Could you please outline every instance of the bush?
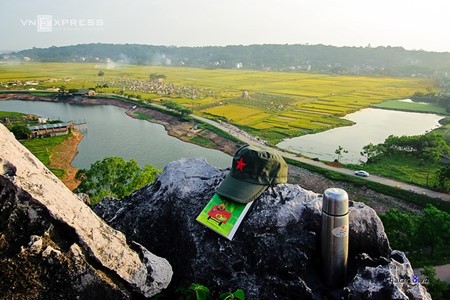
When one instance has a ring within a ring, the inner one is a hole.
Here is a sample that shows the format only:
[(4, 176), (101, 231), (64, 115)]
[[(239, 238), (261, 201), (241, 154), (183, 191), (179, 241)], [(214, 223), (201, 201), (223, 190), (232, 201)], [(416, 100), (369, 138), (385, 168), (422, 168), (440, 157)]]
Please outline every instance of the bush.
[(92, 204), (99, 203), (104, 197), (112, 197), (121, 199), (129, 195), (136, 190), (148, 184), (153, 183), (160, 170), (151, 165), (145, 165), (143, 169), (140, 168), (136, 160), (133, 159), (127, 162), (119, 157), (110, 157), (94, 163), (89, 170), (82, 169), (77, 172), (76, 178), (82, 180), (76, 191), (88, 194)]
[(31, 133), (31, 132), (27, 126), (25, 125), (14, 125), (11, 129), (10, 131), (12, 132), (17, 140), (26, 139), (28, 139)]
[(436, 277), (436, 272), (434, 268), (430, 266), (425, 266), (423, 271), (420, 273), (425, 276), (425, 281), (427, 281), (423, 284), (426, 286), (427, 290), (431, 295), (433, 300), (443, 300), (450, 299), (450, 284), (437, 278)]

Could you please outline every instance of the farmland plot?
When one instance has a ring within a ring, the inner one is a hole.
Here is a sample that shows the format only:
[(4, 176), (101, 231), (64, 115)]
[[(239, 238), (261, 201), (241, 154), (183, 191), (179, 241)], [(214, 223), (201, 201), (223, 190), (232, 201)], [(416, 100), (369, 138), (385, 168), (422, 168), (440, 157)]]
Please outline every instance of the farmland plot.
[[(387, 100), (402, 99), (407, 98), (416, 92), (425, 92), (436, 87), (431, 79), (421, 78), (406, 78), (339, 76), (320, 74), (278, 72), (220, 69), (210, 70), (189, 68), (154, 66), (116, 65), (110, 69), (106, 63), (36, 63), (32, 62), (12, 65), (0, 64), (0, 83), (16, 80), (24, 81), (36, 79), (39, 83), (36, 90), (63, 86), (67, 89), (75, 89), (95, 87), (100, 84), (116, 82), (98, 90), (104, 93), (120, 93), (147, 101), (173, 101), (190, 108), (197, 114), (222, 118), (274, 144), (284, 138), (325, 130), (338, 126), (349, 125), (348, 121), (339, 118), (347, 114)], [(162, 95), (141, 90), (139, 86), (148, 82), (151, 73), (162, 74), (166, 77), (164, 83), (183, 90), (186, 86), (199, 93), (190, 95), (175, 92)], [(132, 89), (122, 84), (131, 82)], [(97, 76), (100, 70), (104, 71), (104, 76)], [(248, 92), (248, 97), (241, 97), (244, 91)], [(15, 89), (28, 89), (31, 87), (23, 86)]]

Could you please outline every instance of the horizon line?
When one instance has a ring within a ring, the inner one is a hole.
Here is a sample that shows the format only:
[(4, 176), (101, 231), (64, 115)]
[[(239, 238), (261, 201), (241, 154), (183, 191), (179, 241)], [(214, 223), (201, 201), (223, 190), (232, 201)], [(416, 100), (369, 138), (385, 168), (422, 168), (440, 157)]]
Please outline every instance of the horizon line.
[(97, 43), (93, 42), (89, 43), (83, 43), (60, 45), (53, 45), (45, 47), (39, 47), (33, 46), (29, 48), (15, 49), (0, 49), (0, 54), (8, 54), (10, 53), (36, 49), (42, 49), (57, 48), (77, 46), (84, 45), (137, 45), (146, 46), (182, 48), (197, 48), (214, 47), (218, 48), (235, 47), (266, 46), (264, 45), (285, 46), (320, 46), (340, 48), (365, 48), (369, 49), (384, 48), (400, 48), (406, 51), (426, 52), (433, 53), (450, 53), (450, 51), (441, 51), (418, 49), (408, 49), (402, 46), (383, 45), (371, 46), (370, 42), (367, 46), (356, 45), (348, 46), (350, 45), (338, 46), (330, 44), (317, 43), (319, 44), (301, 43), (265, 43), (243, 44), (212, 45), (199, 45), (195, 46), (181, 45), (173, 45), (137, 43), (124, 43), (102, 42)]

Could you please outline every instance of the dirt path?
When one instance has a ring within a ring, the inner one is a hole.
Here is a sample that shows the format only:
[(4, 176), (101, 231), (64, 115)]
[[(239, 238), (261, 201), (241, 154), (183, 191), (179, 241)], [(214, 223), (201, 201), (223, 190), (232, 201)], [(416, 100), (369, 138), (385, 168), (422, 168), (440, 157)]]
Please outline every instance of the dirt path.
[(238, 147), (235, 143), (207, 129), (196, 129), (196, 121), (180, 121), (179, 117), (163, 113), (156, 110), (142, 107), (137, 107), (133, 110), (130, 106), (125, 114), (133, 118), (137, 118), (135, 112), (151, 117), (148, 121), (153, 123), (157, 123), (163, 125), (168, 134), (186, 142), (197, 144), (192, 141), (196, 138), (202, 138), (209, 141), (208, 145), (202, 145), (203, 147), (207, 147), (221, 151), (232, 156)]
[[(113, 105), (127, 109), (126, 114), (131, 117), (138, 118), (133, 112), (139, 112), (152, 118), (147, 121), (162, 124), (165, 128), (168, 134), (186, 142), (196, 143), (192, 141), (196, 137), (200, 137), (210, 141), (210, 147), (228, 154), (233, 155), (237, 148), (237, 144), (222, 137), (208, 130), (198, 129), (194, 129), (195, 121), (180, 121), (178, 117), (163, 113), (159, 111), (142, 107), (137, 107), (133, 110), (133, 104), (127, 103), (119, 100), (107, 99), (81, 99), (74, 101), (68, 101), (66, 102), (88, 105)], [(352, 184), (342, 184), (344, 189), (351, 194), (351, 198), (356, 201), (362, 201), (363, 199), (378, 212), (383, 212), (391, 208), (399, 208), (406, 211), (415, 212), (421, 211), (418, 207), (409, 203), (375, 192), (371, 190), (353, 186)], [(79, 183), (73, 178), (78, 170), (70, 165), (77, 152), (77, 146), (82, 137), (80, 132), (78, 138), (70, 139), (63, 144), (62, 149), (55, 151), (55, 155), (52, 159), (52, 166), (66, 170), (67, 174), (62, 181), (72, 190), (77, 187)], [(336, 186), (337, 182), (327, 179), (323, 176), (306, 170), (301, 168), (290, 166), (290, 173), (291, 183), (296, 183), (305, 188), (320, 193), (325, 189), (332, 186)], [(26, 97), (28, 95), (9, 95), (11, 99), (58, 102), (58, 99)], [(211, 123), (217, 127), (217, 122), (195, 116), (195, 118), (207, 123)], [(256, 143), (255, 141), (245, 138), (245, 136), (237, 136), (245, 143)], [(218, 127), (228, 132), (227, 128)]]
[(73, 191), (78, 186), (80, 182), (74, 178), (75, 176), (78, 170), (78, 169), (73, 167), (71, 164), (78, 151), (77, 148), (80, 141), (82, 140), (83, 136), (79, 131), (73, 130), (71, 135), (62, 143), (53, 148), (50, 157), (50, 166), (54, 168), (62, 169), (67, 172), (61, 180), (69, 189)]

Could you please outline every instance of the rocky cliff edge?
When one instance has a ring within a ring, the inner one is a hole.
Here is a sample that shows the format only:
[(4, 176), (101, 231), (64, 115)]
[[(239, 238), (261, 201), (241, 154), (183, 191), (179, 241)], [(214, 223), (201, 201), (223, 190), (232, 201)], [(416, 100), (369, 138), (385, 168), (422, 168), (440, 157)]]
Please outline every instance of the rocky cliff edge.
[(324, 286), (321, 279), (320, 239), (321, 195), (302, 189), (299, 185), (284, 184), (268, 190), (255, 202), (232, 241), (226, 240), (194, 220), (209, 200), (228, 171), (215, 168), (200, 158), (181, 159), (168, 164), (155, 183), (137, 191), (122, 201), (107, 198), (93, 209), (99, 217), (75, 195), (69, 190), (0, 124), (0, 285), (1, 297), (8, 299), (138, 299), (162, 292), (170, 299), (176, 289), (194, 282), (208, 286), (216, 297), (219, 292), (241, 288), (246, 292), (246, 299), (432, 299), (423, 286), (412, 281), (413, 271), (405, 253), (391, 249), (382, 224), (374, 210), (363, 203), (350, 202), (350, 237), (348, 278), (345, 286), (333, 289)]
[(165, 294), (171, 298), (170, 292), (181, 286), (185, 286), (193, 282), (203, 284), (210, 288), (216, 297), (220, 292), (241, 288), (245, 291), (247, 299), (431, 299), (424, 287), (413, 282), (413, 271), (405, 253), (391, 249), (382, 223), (374, 210), (362, 203), (350, 202), (350, 234), (348, 278), (345, 286), (337, 289), (331, 289), (323, 285), (321, 277), (320, 240), (320, 226), (322, 199), (320, 195), (292, 184), (284, 184), (268, 190), (254, 203), (232, 241), (223, 238), (195, 220), (228, 172), (211, 166), (203, 158), (187, 158), (169, 163), (154, 184), (147, 186), (121, 201), (106, 199), (93, 209), (112, 226), (125, 233), (127, 237), (140, 243), (154, 253), (168, 259), (174, 270), (172, 282)]
[(109, 226), (74, 194), (35, 157), (14, 138), (14, 136), (0, 123), (0, 284), (1, 296), (10, 299), (125, 299), (136, 297), (149, 297), (158, 293), (168, 285), (172, 276), (172, 269), (168, 261), (151, 253), (143, 246), (131, 240), (129, 245), (125, 235)]

